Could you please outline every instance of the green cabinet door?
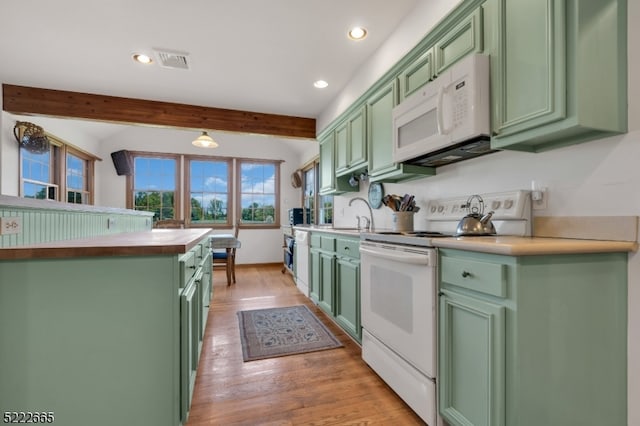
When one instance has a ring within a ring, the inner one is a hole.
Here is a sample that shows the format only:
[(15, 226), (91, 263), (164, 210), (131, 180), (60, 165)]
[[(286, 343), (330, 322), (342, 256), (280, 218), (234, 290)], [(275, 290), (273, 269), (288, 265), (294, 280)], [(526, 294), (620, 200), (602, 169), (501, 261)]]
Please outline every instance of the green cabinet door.
[(499, 135), (506, 135), (542, 125), (565, 118), (566, 108), (564, 92), (566, 86), (565, 23), (565, 1), (555, 0), (540, 2), (533, 2), (526, 0), (509, 0), (503, 7), (503, 50), (500, 54), (501, 61), (499, 69), (492, 69), (493, 78), (492, 83), (496, 84), (493, 93), (499, 100), (500, 109), (494, 131)]
[(312, 247), (310, 250), (310, 256), (309, 267), (310, 271), (309, 290), (309, 294), (312, 301), (317, 304), (320, 298), (321, 277), (320, 266), (320, 250)]
[(401, 102), (422, 87), (434, 77), (435, 72), (434, 57), (434, 53), (433, 49), (429, 49), (404, 68), (398, 77), (398, 81), (400, 102)]
[(320, 286), (320, 290), (318, 306), (328, 314), (334, 317), (335, 305), (334, 297), (335, 275), (335, 255), (332, 253), (320, 252), (320, 271), (321, 277)]
[(335, 129), (336, 171), (336, 176), (340, 176), (357, 172), (364, 170), (367, 166), (367, 151), (365, 135), (366, 135), (365, 107), (362, 107), (350, 116)]
[(367, 136), (369, 148), (369, 175), (374, 177), (396, 169), (396, 165), (392, 159), (392, 109), (397, 103), (397, 85), (395, 81), (392, 81), (372, 96), (367, 101)]
[(335, 169), (334, 146), (334, 134), (330, 133), (326, 137), (319, 141), (319, 160), (320, 164), (319, 171), (320, 176), (319, 181), (320, 185), (319, 190), (320, 194), (335, 192)]
[(440, 298), (439, 369), (440, 382), (439, 391), (439, 408), (441, 414), (451, 426), (503, 426), (505, 415), (505, 358), (505, 311), (504, 307), (479, 299), (470, 298), (454, 292), (444, 291)]
[(336, 154), (335, 173), (339, 174), (347, 171), (349, 167), (350, 157), (350, 150), (348, 134), (349, 133), (348, 126), (348, 121), (345, 121), (336, 128), (335, 132), (335, 148)]
[(438, 75), (451, 65), (470, 53), (479, 53), (483, 51), (483, 30), (482, 9), (478, 8), (475, 12), (467, 16), (456, 26), (436, 42), (434, 49), (435, 63), (435, 74)]
[(338, 257), (336, 263), (336, 306), (335, 308), (336, 320), (341, 327), (355, 339), (361, 343), (360, 310), (360, 263), (357, 259), (353, 259), (346, 257)]
[(491, 63), (493, 133), (492, 147), (537, 152), (621, 133), (627, 131), (627, 71), (627, 30), (626, 0), (552, 0), (537, 2), (526, 0), (501, 0), (494, 9), (498, 16), (492, 19), (498, 24), (500, 40)]
[(349, 167), (350, 171), (355, 171), (366, 168), (368, 165), (366, 137), (366, 108), (362, 107), (348, 118), (350, 158), (349, 163)]
[[(331, 132), (319, 139), (319, 172), (320, 176), (319, 179), (320, 187), (319, 191), (320, 195), (340, 194), (346, 192), (351, 192), (356, 191), (360, 188), (350, 186), (348, 182), (350, 176), (336, 176), (336, 149), (335, 132)], [(346, 158), (346, 153), (341, 154)]]

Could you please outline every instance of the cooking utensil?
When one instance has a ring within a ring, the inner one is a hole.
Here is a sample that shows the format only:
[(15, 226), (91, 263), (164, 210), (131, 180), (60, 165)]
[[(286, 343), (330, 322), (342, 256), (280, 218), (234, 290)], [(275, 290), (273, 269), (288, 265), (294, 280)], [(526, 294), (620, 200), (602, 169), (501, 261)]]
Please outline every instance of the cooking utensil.
[[(484, 203), (482, 199), (479, 195), (472, 195), (467, 201), (466, 206), (469, 212), (466, 216), (462, 218), (457, 227), (455, 236), (467, 236), (492, 235), (496, 235), (496, 230), (491, 220), (494, 210), (484, 215)], [(471, 205), (474, 199), (478, 199), (478, 205)]]

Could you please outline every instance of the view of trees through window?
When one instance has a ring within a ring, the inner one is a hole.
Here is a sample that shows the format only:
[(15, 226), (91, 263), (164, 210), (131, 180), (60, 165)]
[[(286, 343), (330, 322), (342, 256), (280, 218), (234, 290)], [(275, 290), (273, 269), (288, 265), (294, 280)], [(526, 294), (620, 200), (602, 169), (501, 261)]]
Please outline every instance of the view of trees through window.
[(93, 186), (95, 157), (88, 153), (80, 151), (71, 145), (52, 135), (47, 135), (49, 146), (44, 152), (35, 152), (23, 146), (20, 147), (20, 168), (21, 196), (25, 198), (46, 199), (77, 204), (93, 204)]
[(87, 176), (88, 172), (87, 165), (87, 161), (73, 154), (67, 153), (66, 160), (67, 170), (66, 175), (67, 197), (67, 203), (86, 204), (88, 199), (89, 194), (87, 182)]
[(204, 160), (190, 160), (189, 175), (191, 214), (191, 223), (228, 223), (229, 205), (229, 163), (226, 161)]
[(150, 211), (154, 213), (154, 220), (175, 219), (175, 201), (177, 164), (177, 160), (172, 158), (163, 158), (141, 157), (137, 156), (134, 161), (134, 183), (133, 189), (134, 197), (133, 204), (135, 210), (139, 210)]
[(248, 224), (267, 224), (280, 223), (277, 214), (276, 195), (277, 182), (279, 182), (279, 164), (272, 162), (265, 163), (243, 160), (238, 162), (240, 190), (240, 217), (243, 223)]

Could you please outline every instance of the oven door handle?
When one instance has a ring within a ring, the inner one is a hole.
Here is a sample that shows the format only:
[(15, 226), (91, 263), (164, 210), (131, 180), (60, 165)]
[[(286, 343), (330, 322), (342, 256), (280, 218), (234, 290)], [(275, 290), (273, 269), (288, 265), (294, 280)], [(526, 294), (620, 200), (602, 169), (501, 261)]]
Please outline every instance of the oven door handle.
[(359, 252), (384, 259), (392, 260), (404, 263), (415, 264), (428, 265), (430, 258), (429, 253), (415, 253), (408, 251), (397, 252), (390, 250), (380, 249), (368, 247), (361, 246)]

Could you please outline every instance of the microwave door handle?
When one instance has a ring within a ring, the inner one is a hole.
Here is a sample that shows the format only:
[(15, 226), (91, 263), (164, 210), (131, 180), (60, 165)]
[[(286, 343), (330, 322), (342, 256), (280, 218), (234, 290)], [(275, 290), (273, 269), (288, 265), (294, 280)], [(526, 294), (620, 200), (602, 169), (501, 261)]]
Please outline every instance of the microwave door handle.
[(449, 133), (451, 129), (445, 128), (444, 123), (443, 104), (444, 106), (444, 95), (446, 90), (444, 86), (440, 86), (438, 91), (437, 110), (437, 121), (438, 133), (441, 135), (445, 135)]

